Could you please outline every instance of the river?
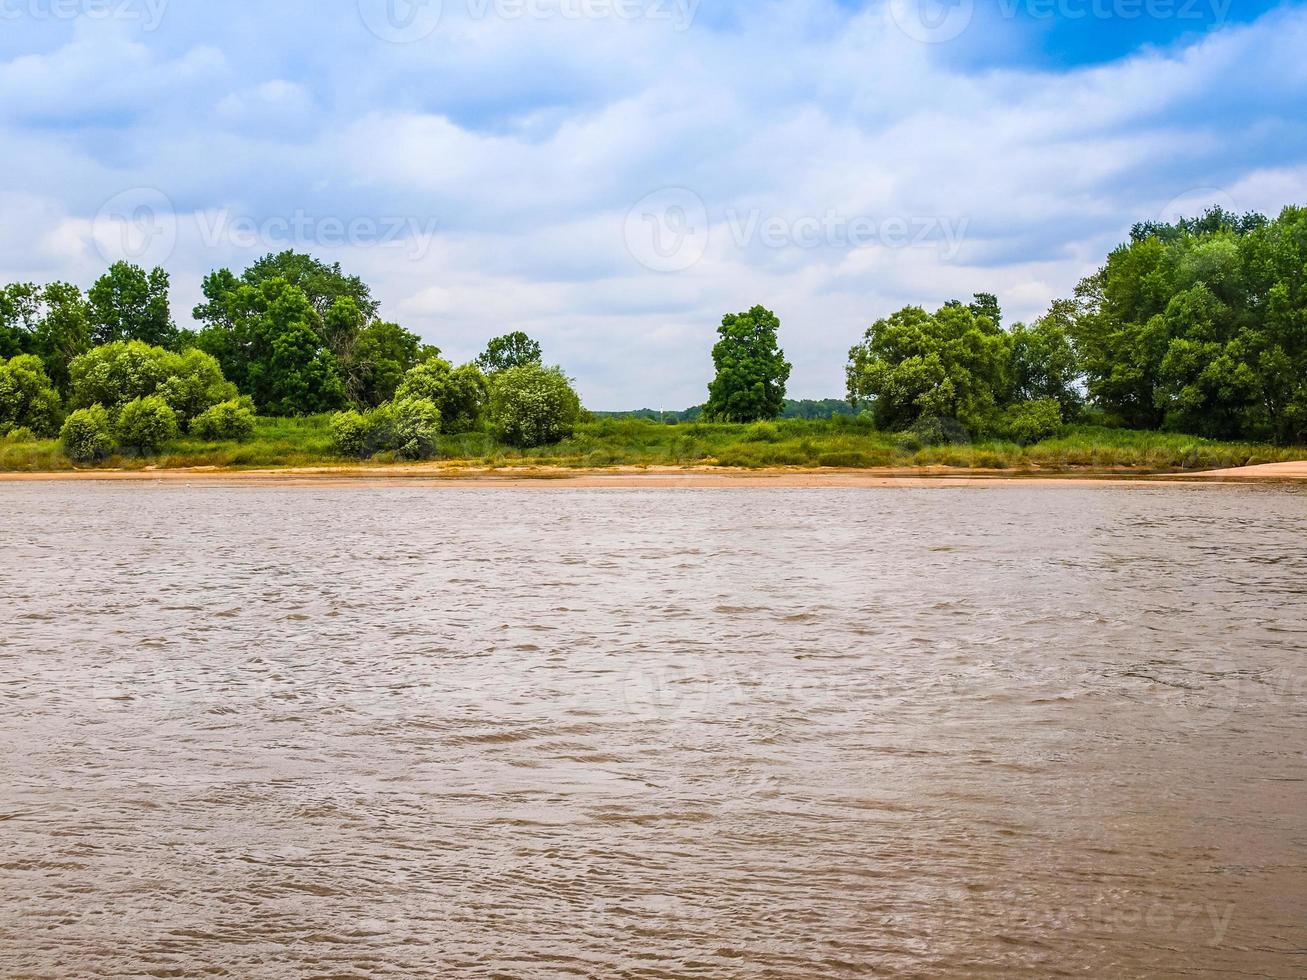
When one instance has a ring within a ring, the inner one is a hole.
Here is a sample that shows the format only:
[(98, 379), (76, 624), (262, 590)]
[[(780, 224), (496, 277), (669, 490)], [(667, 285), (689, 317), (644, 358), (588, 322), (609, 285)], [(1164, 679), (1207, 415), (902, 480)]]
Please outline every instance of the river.
[(606, 490), (29, 483), (0, 485), (0, 975), (16, 976), (452, 977), (1305, 976), (1307, 960), (1307, 494), (1290, 488), (1170, 485), (842, 490)]

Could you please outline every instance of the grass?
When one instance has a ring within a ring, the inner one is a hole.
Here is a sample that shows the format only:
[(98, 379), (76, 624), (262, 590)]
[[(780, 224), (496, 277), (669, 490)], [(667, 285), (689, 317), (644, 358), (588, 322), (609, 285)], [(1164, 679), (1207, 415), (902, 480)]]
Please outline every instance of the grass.
[[(622, 465), (843, 468), (910, 467), (936, 466), (1046, 473), (1107, 471), (1166, 472), (1210, 469), (1307, 458), (1307, 448), (1286, 448), (1248, 443), (1216, 442), (1182, 434), (1071, 426), (1058, 436), (1027, 447), (1000, 441), (922, 447), (903, 435), (876, 431), (863, 419), (837, 418), (830, 420), (790, 420), (742, 425), (703, 423), (664, 424), (647, 420), (603, 419), (583, 424), (572, 437), (554, 446), (520, 450), (499, 443), (483, 433), (448, 436), (441, 441), (441, 458), (477, 466), (552, 466), (586, 468)], [(199, 467), (240, 469), (349, 464), (331, 452), (326, 415), (295, 419), (261, 418), (253, 436), (248, 441), (214, 443), (183, 437), (155, 456), (116, 455), (93, 467), (74, 464), (62, 454), (57, 440), (0, 441), (0, 471), (18, 472)], [(390, 462), (383, 455), (372, 462)]]

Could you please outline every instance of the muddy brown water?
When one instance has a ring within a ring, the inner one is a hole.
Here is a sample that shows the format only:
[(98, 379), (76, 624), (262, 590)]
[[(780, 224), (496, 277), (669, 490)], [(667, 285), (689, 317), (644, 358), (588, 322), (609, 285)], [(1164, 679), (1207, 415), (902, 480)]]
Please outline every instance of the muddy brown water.
[(1290, 487), (1101, 486), (848, 490), (529, 490), (391, 487), (296, 488), (17, 484), (0, 487), (0, 974), (7, 976), (460, 977), (1305, 976), (1307, 964), (1307, 495)]

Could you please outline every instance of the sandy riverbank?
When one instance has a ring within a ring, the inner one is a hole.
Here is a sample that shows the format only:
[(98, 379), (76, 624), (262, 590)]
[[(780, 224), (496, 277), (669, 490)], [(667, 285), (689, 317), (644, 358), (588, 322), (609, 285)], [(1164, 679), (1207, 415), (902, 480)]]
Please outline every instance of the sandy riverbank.
[(963, 469), (943, 467), (854, 470), (764, 469), (745, 470), (714, 467), (616, 467), (586, 470), (555, 467), (519, 467), (483, 468), (437, 463), (376, 466), (332, 466), (239, 470), (203, 468), (0, 473), (0, 482), (69, 481), (143, 482), (173, 484), (294, 486), (397, 484), (442, 487), (478, 486), (508, 488), (819, 488), (967, 486), (1082, 486), (1090, 483), (1115, 485), (1154, 482), (1214, 482), (1307, 481), (1307, 460), (1205, 472), (1149, 474), (1126, 470), (1050, 473)]

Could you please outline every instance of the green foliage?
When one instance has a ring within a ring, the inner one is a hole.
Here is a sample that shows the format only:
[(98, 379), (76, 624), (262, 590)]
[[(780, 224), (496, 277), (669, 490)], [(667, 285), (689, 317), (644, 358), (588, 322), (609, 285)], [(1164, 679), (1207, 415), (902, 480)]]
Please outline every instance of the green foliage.
[(998, 436), (1024, 446), (1040, 442), (1057, 434), (1063, 427), (1064, 422), (1061, 405), (1056, 399), (1046, 398), (1037, 400), (1018, 402), (1007, 407), (999, 417), (994, 428)]
[(1104, 267), (1079, 285), (1071, 331), (1083, 358), (1089, 392), (1097, 406), (1135, 428), (1165, 427), (1217, 438), (1269, 438), (1284, 442), (1307, 440), (1307, 260), (1307, 208), (1288, 207), (1272, 222), (1258, 215), (1237, 216), (1215, 209), (1201, 218), (1170, 225), (1138, 225), (1130, 242), (1113, 251)]
[(260, 412), (275, 415), (293, 415), (319, 413), (343, 406), (347, 398), (337, 356), (325, 346), (323, 318), (304, 291), (281, 277), (261, 280), (255, 285), (239, 282), (225, 269), (206, 277), (202, 288), (209, 302), (196, 308), (195, 315), (208, 323), (196, 339), (197, 346), (217, 358), (225, 375), (252, 399)]
[(107, 457), (113, 450), (114, 446), (110, 431), (110, 422), (108, 414), (103, 406), (96, 405), (72, 412), (63, 423), (60, 438), (64, 454), (75, 462), (94, 462)]
[(243, 441), (249, 438), (255, 430), (256, 420), (252, 407), (248, 400), (235, 399), (211, 406), (194, 417), (189, 426), (189, 433), (197, 438), (213, 441)]
[(329, 423), (332, 451), (342, 456), (361, 459), (370, 457), (374, 449), (369, 439), (371, 429), (368, 419), (356, 410), (348, 410), (331, 415)]
[(46, 373), (61, 394), (67, 392), (69, 380), (69, 363), (91, 347), (91, 331), (88, 306), (79, 288), (71, 284), (56, 282), (43, 287), (28, 283), (13, 284), (0, 290), (0, 358), (12, 357), (22, 353), (35, 355), (41, 359)]
[(138, 399), (157, 395), (167, 402), (181, 421), (185, 423), (209, 407), (237, 397), (236, 387), (226, 380), (218, 363), (213, 357), (197, 349), (174, 352), (133, 340), (113, 343), (94, 348), (76, 359), (70, 367), (71, 401), (74, 407), (87, 407), (94, 404), (104, 405), (113, 416), (126, 404)]
[[(407, 372), (437, 356), (439, 349), (423, 344), (416, 335), (394, 323), (376, 321), (359, 328), (342, 362), (346, 391), (352, 403), (362, 406), (375, 407), (394, 397)], [(354, 304), (342, 299), (337, 305), (349, 304), (346, 311)]]
[(439, 408), (430, 400), (418, 397), (406, 397), (396, 399), (364, 414), (351, 410), (333, 415), (329, 423), (333, 451), (339, 455), (366, 460), (379, 452), (390, 452), (398, 459), (415, 460), (432, 458), (438, 450), (441, 419)]
[(922, 418), (952, 419), (973, 430), (994, 414), (1008, 383), (1011, 339), (987, 316), (977, 317), (971, 309), (955, 302), (930, 315), (920, 307), (908, 307), (869, 327), (863, 342), (851, 350), (847, 373), (850, 402), (870, 401), (877, 424), (886, 429), (906, 429)]
[(47, 436), (57, 430), (60, 412), (60, 398), (46, 374), (41, 360), (33, 355), (17, 355), (6, 361), (0, 358), (0, 433), (21, 427)]
[(123, 341), (94, 348), (74, 360), (70, 366), (71, 390), (70, 402), (75, 409), (100, 404), (113, 413), (129, 402), (146, 396), (155, 395), (169, 376), (169, 352), (140, 341)]
[[(325, 319), (338, 300), (349, 299), (358, 311), (362, 322), (371, 322), (377, 315), (379, 304), (372, 296), (370, 289), (360, 277), (345, 275), (339, 263), (326, 264), (307, 254), (286, 250), (279, 253), (266, 255), (255, 262), (243, 273), (240, 280), (243, 284), (257, 287), (274, 280), (280, 280), (300, 290), (307, 298), (319, 316)], [(210, 317), (196, 310), (196, 318), (208, 322)]]
[(377, 448), (393, 452), (397, 458), (409, 460), (429, 459), (436, 454), (441, 426), (441, 412), (431, 400), (420, 398), (405, 398), (394, 400), (368, 414), (369, 440)]
[(1068, 420), (1077, 417), (1082, 409), (1083, 397), (1081, 392), (1082, 374), (1080, 359), (1071, 338), (1076, 304), (1066, 301), (1056, 301), (1047, 315), (1039, 319), (1031, 326), (1018, 323), (1011, 330), (1012, 382), (1012, 397), (1019, 402), (1053, 399), (1058, 403), (1062, 416)]
[(544, 445), (557, 442), (571, 435), (581, 415), (580, 400), (570, 381), (558, 367), (545, 368), (535, 363), (501, 370), (491, 379), (489, 409), (490, 425), (496, 436), (511, 445), (519, 447)]
[(489, 341), (487, 348), (475, 361), (476, 366), (486, 375), (491, 375), (511, 368), (542, 364), (542, 349), (540, 344), (521, 331), (516, 331), (502, 336), (496, 337)]
[(135, 399), (123, 406), (117, 417), (115, 430), (119, 443), (126, 448), (141, 453), (155, 453), (177, 436), (179, 431), (177, 415), (164, 399), (155, 395)]
[(489, 396), (489, 385), (486, 378), (474, 363), (454, 369), (448, 362), (438, 358), (430, 358), (408, 371), (396, 393), (396, 399), (421, 398), (432, 401), (440, 409), (443, 431), (453, 433), (474, 431), (480, 427)]
[(216, 359), (200, 350), (192, 348), (179, 353), (171, 353), (162, 360), (167, 376), (156, 391), (173, 409), (181, 421), (187, 424), (210, 408), (235, 399), (238, 393), (235, 385), (226, 380)]
[(719, 339), (712, 352), (716, 376), (709, 386), (709, 397), (704, 409), (705, 418), (727, 422), (747, 422), (775, 419), (784, 407), (786, 386), (792, 370), (776, 340), (780, 322), (775, 314), (761, 306), (756, 306), (747, 312), (725, 316), (718, 331)]
[(161, 267), (147, 273), (143, 268), (126, 262), (116, 262), (88, 291), (93, 343), (97, 345), (129, 340), (137, 340), (154, 346), (174, 347), (179, 339), (179, 332), (172, 320), (168, 296), (169, 276)]

